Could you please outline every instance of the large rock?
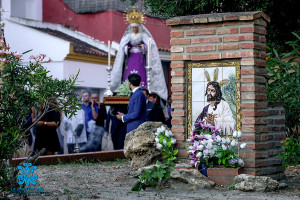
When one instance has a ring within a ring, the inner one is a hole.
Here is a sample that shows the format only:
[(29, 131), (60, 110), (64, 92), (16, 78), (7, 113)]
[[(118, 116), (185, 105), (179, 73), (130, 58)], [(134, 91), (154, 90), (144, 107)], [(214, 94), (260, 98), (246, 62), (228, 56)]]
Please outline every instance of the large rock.
[(196, 190), (204, 188), (211, 188), (216, 185), (215, 184), (215, 183), (211, 181), (206, 177), (201, 174), (197, 169), (175, 169), (175, 171), (171, 172), (171, 177), (168, 182), (170, 185), (170, 187), (181, 189), (190, 190)]
[(131, 166), (140, 167), (149, 166), (147, 165), (155, 164), (157, 160), (161, 160), (162, 156), (160, 150), (156, 149), (155, 139), (155, 135), (156, 129), (163, 125), (161, 122), (145, 122), (136, 129), (128, 133), (126, 136), (124, 144), (124, 153), (126, 158), (130, 158), (132, 160), (131, 162)]
[(278, 188), (279, 182), (269, 177), (263, 176), (256, 176), (245, 174), (241, 174), (237, 176), (236, 176), (234, 180), (235, 180), (235, 189), (243, 191), (258, 191), (262, 192), (275, 190)]

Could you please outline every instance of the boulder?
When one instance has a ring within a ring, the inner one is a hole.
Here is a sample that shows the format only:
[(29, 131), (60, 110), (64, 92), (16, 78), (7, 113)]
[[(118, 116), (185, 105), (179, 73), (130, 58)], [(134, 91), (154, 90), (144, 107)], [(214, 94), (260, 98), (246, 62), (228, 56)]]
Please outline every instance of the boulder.
[[(157, 160), (162, 160), (162, 156), (161, 151), (156, 148), (155, 137), (155, 133), (157, 129), (158, 128), (163, 125), (161, 122), (146, 122), (142, 124), (138, 127), (138, 128), (132, 131), (127, 134), (124, 143), (124, 151), (125, 157), (131, 159), (131, 166), (136, 167), (142, 167), (147, 166), (153, 164), (155, 164)], [(168, 129), (167, 126), (166, 129)]]
[(234, 180), (235, 180), (235, 189), (243, 191), (261, 191), (259, 192), (271, 191), (275, 190), (278, 188), (279, 182), (269, 177), (263, 176), (256, 176), (245, 174), (241, 174), (237, 176), (236, 176)]
[(209, 180), (208, 178), (204, 176), (196, 169), (187, 169), (181, 168), (183, 169), (176, 169), (172, 172), (171, 173), (171, 177), (168, 181), (168, 185), (169, 183), (170, 187), (175, 188), (189, 190), (196, 190), (204, 188), (211, 188), (215, 186), (215, 184), (214, 182)]

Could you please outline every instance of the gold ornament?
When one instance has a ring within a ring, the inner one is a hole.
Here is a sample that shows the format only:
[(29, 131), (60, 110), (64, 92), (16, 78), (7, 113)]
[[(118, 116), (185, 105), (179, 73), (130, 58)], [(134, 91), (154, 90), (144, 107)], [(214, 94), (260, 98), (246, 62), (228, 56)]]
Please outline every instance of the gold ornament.
[(144, 23), (145, 19), (144, 21), (144, 17), (143, 14), (135, 9), (135, 6), (133, 6), (131, 11), (128, 11), (126, 14), (126, 21), (131, 24), (140, 24)]

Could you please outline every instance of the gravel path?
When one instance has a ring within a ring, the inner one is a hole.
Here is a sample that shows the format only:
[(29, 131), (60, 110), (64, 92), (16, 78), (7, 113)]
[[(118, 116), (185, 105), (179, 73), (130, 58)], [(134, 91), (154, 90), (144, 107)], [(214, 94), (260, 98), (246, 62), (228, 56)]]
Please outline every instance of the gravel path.
[[(132, 177), (137, 173), (137, 168), (131, 168), (128, 160), (118, 160), (114, 162), (90, 163), (70, 164), (47, 166), (38, 166), (34, 173), (38, 175), (38, 183), (35, 187), (44, 189), (46, 193), (40, 194), (30, 194), (28, 199), (44, 200), (57, 200), (98, 199), (117, 200), (122, 199), (126, 200), (141, 199), (168, 199), (172, 200), (179, 199), (208, 200), (219, 199), (264, 200), (269, 199), (281, 200), (300, 199), (300, 166), (290, 168), (286, 171), (288, 179), (289, 187), (286, 189), (273, 192), (262, 193), (260, 192), (243, 192), (236, 190), (230, 190), (225, 187), (217, 186), (213, 189), (203, 189), (195, 191), (191, 190), (184, 190), (168, 188), (163, 189), (159, 194), (152, 188), (148, 187), (145, 191), (137, 192), (132, 192), (131, 188), (137, 180)], [(22, 199), (15, 194), (10, 194), (9, 199)]]

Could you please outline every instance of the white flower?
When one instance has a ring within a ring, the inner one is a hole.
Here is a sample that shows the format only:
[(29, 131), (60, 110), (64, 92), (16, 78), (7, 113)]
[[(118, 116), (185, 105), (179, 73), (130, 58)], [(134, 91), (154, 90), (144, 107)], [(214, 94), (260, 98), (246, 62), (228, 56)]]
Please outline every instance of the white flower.
[(237, 132), (237, 136), (239, 139), (242, 135), (242, 132), (240, 131)]
[(174, 135), (171, 130), (169, 130), (169, 134), (170, 136), (174, 136)]
[(207, 134), (206, 133), (205, 138), (208, 140), (212, 138), (212, 136), (208, 134)]
[(233, 139), (230, 144), (231, 146), (235, 146), (237, 144), (235, 140)]
[(167, 129), (163, 126), (160, 127), (162, 132), (166, 130)]
[(211, 155), (214, 155), (216, 152), (216, 150), (214, 149), (211, 150)]
[(237, 137), (237, 132), (235, 130), (233, 133), (233, 137)]
[(207, 146), (207, 149), (212, 149), (213, 147), (213, 146), (210, 142)]
[(166, 139), (164, 139), (163, 142), (164, 145), (168, 144), (167, 143)]
[(166, 137), (170, 137), (169, 134), (169, 132), (167, 131), (165, 131), (165, 135)]
[(157, 136), (155, 139), (156, 143), (159, 143), (159, 138)]
[(157, 129), (157, 133), (158, 133), (162, 132), (160, 127), (158, 128)]
[(175, 138), (171, 138), (171, 143), (174, 144), (176, 143), (176, 139)]
[(222, 138), (222, 143), (225, 144), (226, 143), (226, 139), (224, 138)]
[(163, 146), (163, 145), (159, 143), (157, 143), (156, 146), (157, 149), (161, 150)]
[(156, 136), (161, 134), (160, 133), (160, 132), (157, 131), (155, 134)]
[(243, 167), (244, 165), (244, 161), (240, 158), (239, 157), (238, 162), (239, 166)]
[(202, 152), (198, 152), (196, 155), (197, 158), (200, 158), (202, 156)]
[(203, 155), (206, 156), (207, 156), (208, 152), (208, 150), (206, 149), (203, 151)]
[(197, 145), (197, 150), (201, 150), (202, 151), (204, 147), (203, 145), (199, 145), (198, 147)]
[(207, 140), (202, 140), (200, 143), (203, 145), (205, 145), (207, 142)]
[(223, 143), (222, 148), (224, 151), (228, 149), (227, 148)]
[(223, 139), (218, 135), (217, 135), (216, 140), (218, 142), (219, 142)]
[(240, 146), (241, 149), (245, 148), (246, 144), (247, 143), (242, 143)]
[(228, 144), (232, 142), (231, 141), (228, 137), (226, 140), (226, 141)]

